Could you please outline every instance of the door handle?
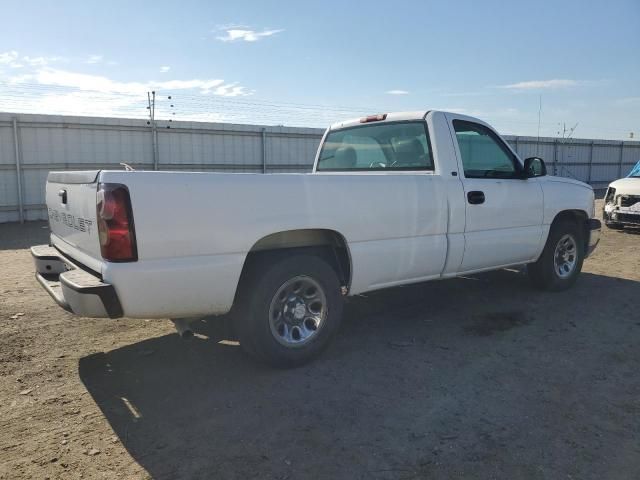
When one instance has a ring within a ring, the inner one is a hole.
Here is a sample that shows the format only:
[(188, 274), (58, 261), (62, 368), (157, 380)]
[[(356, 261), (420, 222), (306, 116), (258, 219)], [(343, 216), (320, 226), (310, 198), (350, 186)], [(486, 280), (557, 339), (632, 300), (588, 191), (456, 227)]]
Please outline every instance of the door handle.
[(468, 203), (471, 204), (475, 205), (477, 204), (481, 204), (485, 202), (485, 196), (484, 192), (480, 191), (471, 191), (467, 193), (467, 195)]

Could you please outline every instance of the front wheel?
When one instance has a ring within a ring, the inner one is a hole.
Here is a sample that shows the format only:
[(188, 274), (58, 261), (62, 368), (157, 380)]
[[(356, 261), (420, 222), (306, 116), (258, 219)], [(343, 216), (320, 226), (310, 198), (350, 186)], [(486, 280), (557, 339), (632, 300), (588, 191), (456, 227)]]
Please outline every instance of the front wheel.
[(551, 291), (560, 291), (571, 287), (575, 282), (581, 270), (584, 259), (584, 244), (581, 230), (575, 222), (562, 221), (552, 225), (544, 250), (537, 262), (527, 265), (527, 272), (533, 284), (539, 288)]
[(237, 319), (240, 344), (248, 354), (275, 367), (294, 367), (312, 360), (324, 350), (337, 330), (341, 321), (343, 302), (339, 280), (333, 268), (321, 258), (313, 255), (294, 255), (286, 257), (276, 256), (267, 257), (250, 268), (241, 286)]

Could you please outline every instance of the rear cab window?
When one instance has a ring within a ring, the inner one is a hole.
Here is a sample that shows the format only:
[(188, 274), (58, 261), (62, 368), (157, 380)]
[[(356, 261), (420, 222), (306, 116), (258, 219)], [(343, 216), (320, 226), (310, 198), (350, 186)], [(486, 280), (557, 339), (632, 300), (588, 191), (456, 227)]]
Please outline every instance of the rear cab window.
[(432, 171), (434, 167), (431, 151), (431, 146), (425, 121), (403, 121), (365, 125), (330, 131), (325, 138), (316, 168), (317, 172), (358, 171), (362, 172), (383, 171)]

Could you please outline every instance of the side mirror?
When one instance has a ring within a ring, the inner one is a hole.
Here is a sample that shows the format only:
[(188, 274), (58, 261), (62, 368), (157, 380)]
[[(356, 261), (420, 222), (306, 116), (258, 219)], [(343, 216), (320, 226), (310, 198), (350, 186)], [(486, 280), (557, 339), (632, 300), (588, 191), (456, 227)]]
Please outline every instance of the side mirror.
[(538, 157), (530, 157), (524, 160), (523, 178), (530, 178), (534, 177), (545, 176), (547, 173), (546, 165), (542, 159)]

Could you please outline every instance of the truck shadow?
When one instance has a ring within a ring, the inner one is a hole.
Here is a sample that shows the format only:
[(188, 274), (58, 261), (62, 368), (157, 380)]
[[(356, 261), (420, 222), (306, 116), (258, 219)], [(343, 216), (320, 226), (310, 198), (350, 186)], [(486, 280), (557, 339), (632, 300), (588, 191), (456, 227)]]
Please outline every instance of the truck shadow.
[[(460, 279), (411, 286), (374, 293), (349, 301), (341, 331), (328, 351), (313, 364), (293, 370), (273, 370), (247, 359), (228, 332), (223, 319), (211, 319), (198, 327), (198, 336), (188, 343), (171, 334), (79, 360), (79, 376), (128, 452), (154, 478), (418, 478), (436, 473), (446, 477), (465, 470), (471, 476), (519, 477), (538, 474), (539, 449), (527, 447), (532, 441), (555, 445), (551, 459), (574, 467), (575, 451), (593, 433), (578, 427), (587, 415), (587, 422), (605, 421), (612, 406), (598, 395), (601, 390), (619, 395), (618, 404), (627, 401), (617, 376), (602, 358), (615, 359), (617, 372), (637, 371), (640, 360), (636, 347), (640, 338), (640, 326), (634, 322), (632, 299), (640, 290), (640, 283), (584, 273), (574, 289), (558, 294), (533, 292), (521, 272), (507, 270)], [(598, 432), (600, 445), (619, 445), (626, 432), (609, 425)], [(591, 393), (581, 400), (581, 415), (571, 415), (575, 394), (589, 388)], [(625, 392), (638, 391), (638, 376), (626, 381)], [(633, 424), (634, 411), (629, 409), (621, 421)], [(594, 387), (594, 378), (606, 371), (608, 376)], [(588, 302), (599, 297), (599, 312)], [(607, 458), (603, 450), (596, 457)]]

